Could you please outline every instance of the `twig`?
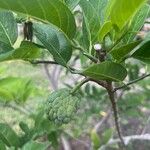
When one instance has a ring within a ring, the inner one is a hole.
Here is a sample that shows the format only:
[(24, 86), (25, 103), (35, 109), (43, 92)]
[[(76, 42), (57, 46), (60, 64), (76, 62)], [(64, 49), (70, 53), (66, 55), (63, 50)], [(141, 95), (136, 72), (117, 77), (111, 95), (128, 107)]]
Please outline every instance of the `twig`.
[(143, 75), (143, 76), (128, 83), (119, 87), (115, 88), (114, 91), (115, 92), (118, 90), (128, 87), (130, 85), (137, 83), (137, 82), (142, 80), (150, 76), (150, 74), (146, 74), (148, 75)]
[(37, 60), (33, 61), (29, 61), (33, 64), (53, 64), (60, 65), (56, 62), (52, 61), (40, 60)]

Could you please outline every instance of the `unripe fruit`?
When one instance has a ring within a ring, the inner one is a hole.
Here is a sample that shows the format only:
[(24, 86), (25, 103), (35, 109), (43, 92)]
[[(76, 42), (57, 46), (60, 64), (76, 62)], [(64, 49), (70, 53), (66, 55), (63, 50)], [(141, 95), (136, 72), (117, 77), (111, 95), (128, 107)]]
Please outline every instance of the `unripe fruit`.
[(76, 112), (78, 108), (80, 100), (79, 101), (79, 96), (76, 94), (71, 94), (69, 89), (61, 89), (52, 93), (48, 98), (46, 105), (46, 112), (49, 120), (54, 122), (55, 123), (60, 125), (68, 123), (73, 119), (74, 115)]

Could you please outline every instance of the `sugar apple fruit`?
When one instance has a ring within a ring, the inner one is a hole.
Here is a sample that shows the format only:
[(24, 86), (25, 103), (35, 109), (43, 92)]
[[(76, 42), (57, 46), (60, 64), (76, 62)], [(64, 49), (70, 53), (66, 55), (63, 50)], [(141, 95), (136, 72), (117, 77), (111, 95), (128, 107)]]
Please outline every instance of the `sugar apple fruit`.
[(54, 122), (55, 123), (60, 125), (68, 123), (73, 119), (73, 117), (77, 110), (79, 105), (80, 99), (78, 95), (76, 94), (71, 94), (69, 89), (61, 89), (52, 93), (48, 98), (46, 105), (46, 112), (49, 120)]

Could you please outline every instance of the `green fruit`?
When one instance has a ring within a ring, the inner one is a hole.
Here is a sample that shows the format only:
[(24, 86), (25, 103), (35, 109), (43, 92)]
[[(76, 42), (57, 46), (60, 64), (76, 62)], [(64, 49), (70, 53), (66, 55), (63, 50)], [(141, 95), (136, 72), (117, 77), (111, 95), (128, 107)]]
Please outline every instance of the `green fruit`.
[(46, 105), (46, 112), (49, 120), (54, 122), (55, 123), (60, 125), (64, 124), (69, 123), (74, 116), (78, 108), (80, 100), (77, 94), (71, 94), (69, 89), (61, 89), (52, 93), (48, 98)]

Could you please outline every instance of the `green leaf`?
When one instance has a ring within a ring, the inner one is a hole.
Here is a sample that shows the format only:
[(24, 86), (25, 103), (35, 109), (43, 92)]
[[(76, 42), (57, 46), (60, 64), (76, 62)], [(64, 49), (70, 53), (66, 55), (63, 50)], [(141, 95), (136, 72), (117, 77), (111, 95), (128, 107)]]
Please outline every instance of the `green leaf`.
[(126, 25), (135, 14), (141, 7), (144, 3), (147, 0), (131, 0), (133, 1), (129, 0), (115, 0), (111, 8), (110, 15), (110, 19), (113, 25), (114, 24), (115, 24), (121, 29)]
[(0, 101), (8, 102), (9, 101), (14, 100), (14, 98), (12, 94), (13, 93), (11, 93), (6, 89), (0, 88)]
[(109, 33), (112, 27), (112, 25), (111, 21), (106, 21), (108, 22), (105, 22), (103, 26), (101, 28), (99, 32), (99, 41), (102, 42), (103, 38)]
[(119, 82), (117, 81), (123, 81), (125, 78), (127, 74), (127, 72), (125, 68), (120, 64), (112, 62), (103, 62), (103, 63), (92, 65), (88, 68), (86, 69), (82, 72), (83, 74), (84, 75), (85, 75), (97, 80), (107, 80)]
[(21, 121), (19, 124), (20, 127), (24, 133), (28, 134), (30, 131), (29, 127), (28, 126), (25, 122)]
[(6, 53), (12, 50), (13, 48), (10, 46), (2, 42), (0, 42), (0, 55), (4, 53)]
[(126, 35), (124, 39), (123, 38), (124, 43), (128, 43), (132, 42), (132, 41), (137, 34), (137, 33), (143, 26), (144, 22), (146, 19), (148, 15), (150, 8), (150, 6), (146, 4), (142, 6), (142, 7), (136, 14), (133, 18), (131, 22), (130, 26), (128, 30), (129, 34)]
[(91, 140), (93, 144), (94, 149), (96, 150), (100, 147), (101, 143), (100, 142), (100, 138), (94, 129), (93, 131), (92, 129), (91, 134)]
[(20, 143), (19, 138), (16, 133), (11, 129), (13, 128), (10, 128), (7, 124), (1, 123), (0, 124), (0, 138), (8, 147), (12, 146), (17, 147), (19, 147)]
[(27, 41), (23, 41), (20, 46), (20, 47), (14, 50), (13, 51), (13, 47), (9, 52), (4, 53), (0, 55), (0, 61), (4, 61), (13, 60), (20, 59), (25, 60), (27, 61), (32, 59), (39, 58), (41, 53), (41, 50), (33, 43)]
[(46, 150), (46, 149), (48, 146), (48, 144), (35, 142), (33, 141), (31, 141), (29, 142), (23, 146), (21, 150)]
[(65, 2), (72, 11), (76, 6), (77, 6), (80, 1), (81, 0), (65, 0)]
[(29, 79), (23, 78), (8, 77), (6, 78), (0, 79), (0, 100), (3, 101), (8, 102), (10, 101), (25, 102), (31, 94), (34, 88), (34, 87)]
[(4, 11), (0, 10), (0, 44), (1, 42), (9, 46), (13, 46), (13, 45), (17, 39), (18, 34), (17, 31), (17, 24), (14, 17), (13, 13), (8, 11)]
[(49, 134), (48, 135), (48, 139), (51, 143), (52, 146), (56, 149), (58, 149), (59, 142), (58, 139), (58, 131), (54, 131)]
[(96, 41), (98, 37), (98, 32), (100, 28), (100, 27), (104, 22), (104, 18), (106, 10), (106, 5), (107, 7), (108, 0), (81, 0), (80, 3), (79, 3), (82, 9), (84, 14), (88, 21), (89, 27), (91, 33), (92, 41)]
[(57, 131), (58, 129), (53, 123), (49, 121), (47, 117), (45, 115), (45, 108), (44, 106), (40, 108), (42, 109), (40, 110), (34, 114), (33, 113), (32, 117), (34, 121), (34, 130), (36, 134), (43, 133), (41, 134), (45, 133), (48, 134), (46, 133), (50, 133), (54, 131)]
[(26, 41), (23, 41), (18, 49), (14, 50), (12, 55), (12, 59), (18, 59), (29, 60), (33, 59), (38, 58), (41, 56), (41, 51), (34, 43)]
[(119, 60), (120, 60), (124, 57), (129, 53), (142, 42), (140, 41), (137, 41), (130, 43), (126, 45), (124, 45), (118, 48), (116, 48), (111, 51), (110, 52), (110, 53), (113, 57), (114, 59)]
[(61, 1), (57, 0), (34, 0), (30, 1), (22, 0), (14, 0), (16, 1), (8, 0), (4, 0), (6, 1), (0, 0), (0, 8), (2, 8), (14, 11), (20, 13), (21, 13), (34, 17), (35, 19), (39, 19), (44, 21), (47, 22), (47, 21), (57, 26), (63, 30), (68, 36), (68, 37), (73, 38), (75, 34), (76, 29), (74, 17), (68, 7), (64, 5)]
[(0, 140), (0, 150), (6, 150), (5, 144)]
[(140, 45), (134, 53), (133, 53), (131, 57), (133, 57), (142, 61), (147, 62), (145, 63), (150, 63), (150, 51), (149, 53), (150, 45), (150, 41), (146, 41), (148, 42), (144, 42), (141, 46)]
[(102, 137), (102, 141), (103, 145), (106, 145), (108, 143), (112, 136), (113, 132), (113, 130), (112, 129), (108, 129), (103, 133)]
[(72, 54), (72, 50), (70, 42), (62, 32), (52, 26), (44, 24), (34, 24), (34, 31), (36, 36), (48, 50), (53, 56), (56, 62), (64, 66), (67, 66), (67, 63), (70, 59)]

